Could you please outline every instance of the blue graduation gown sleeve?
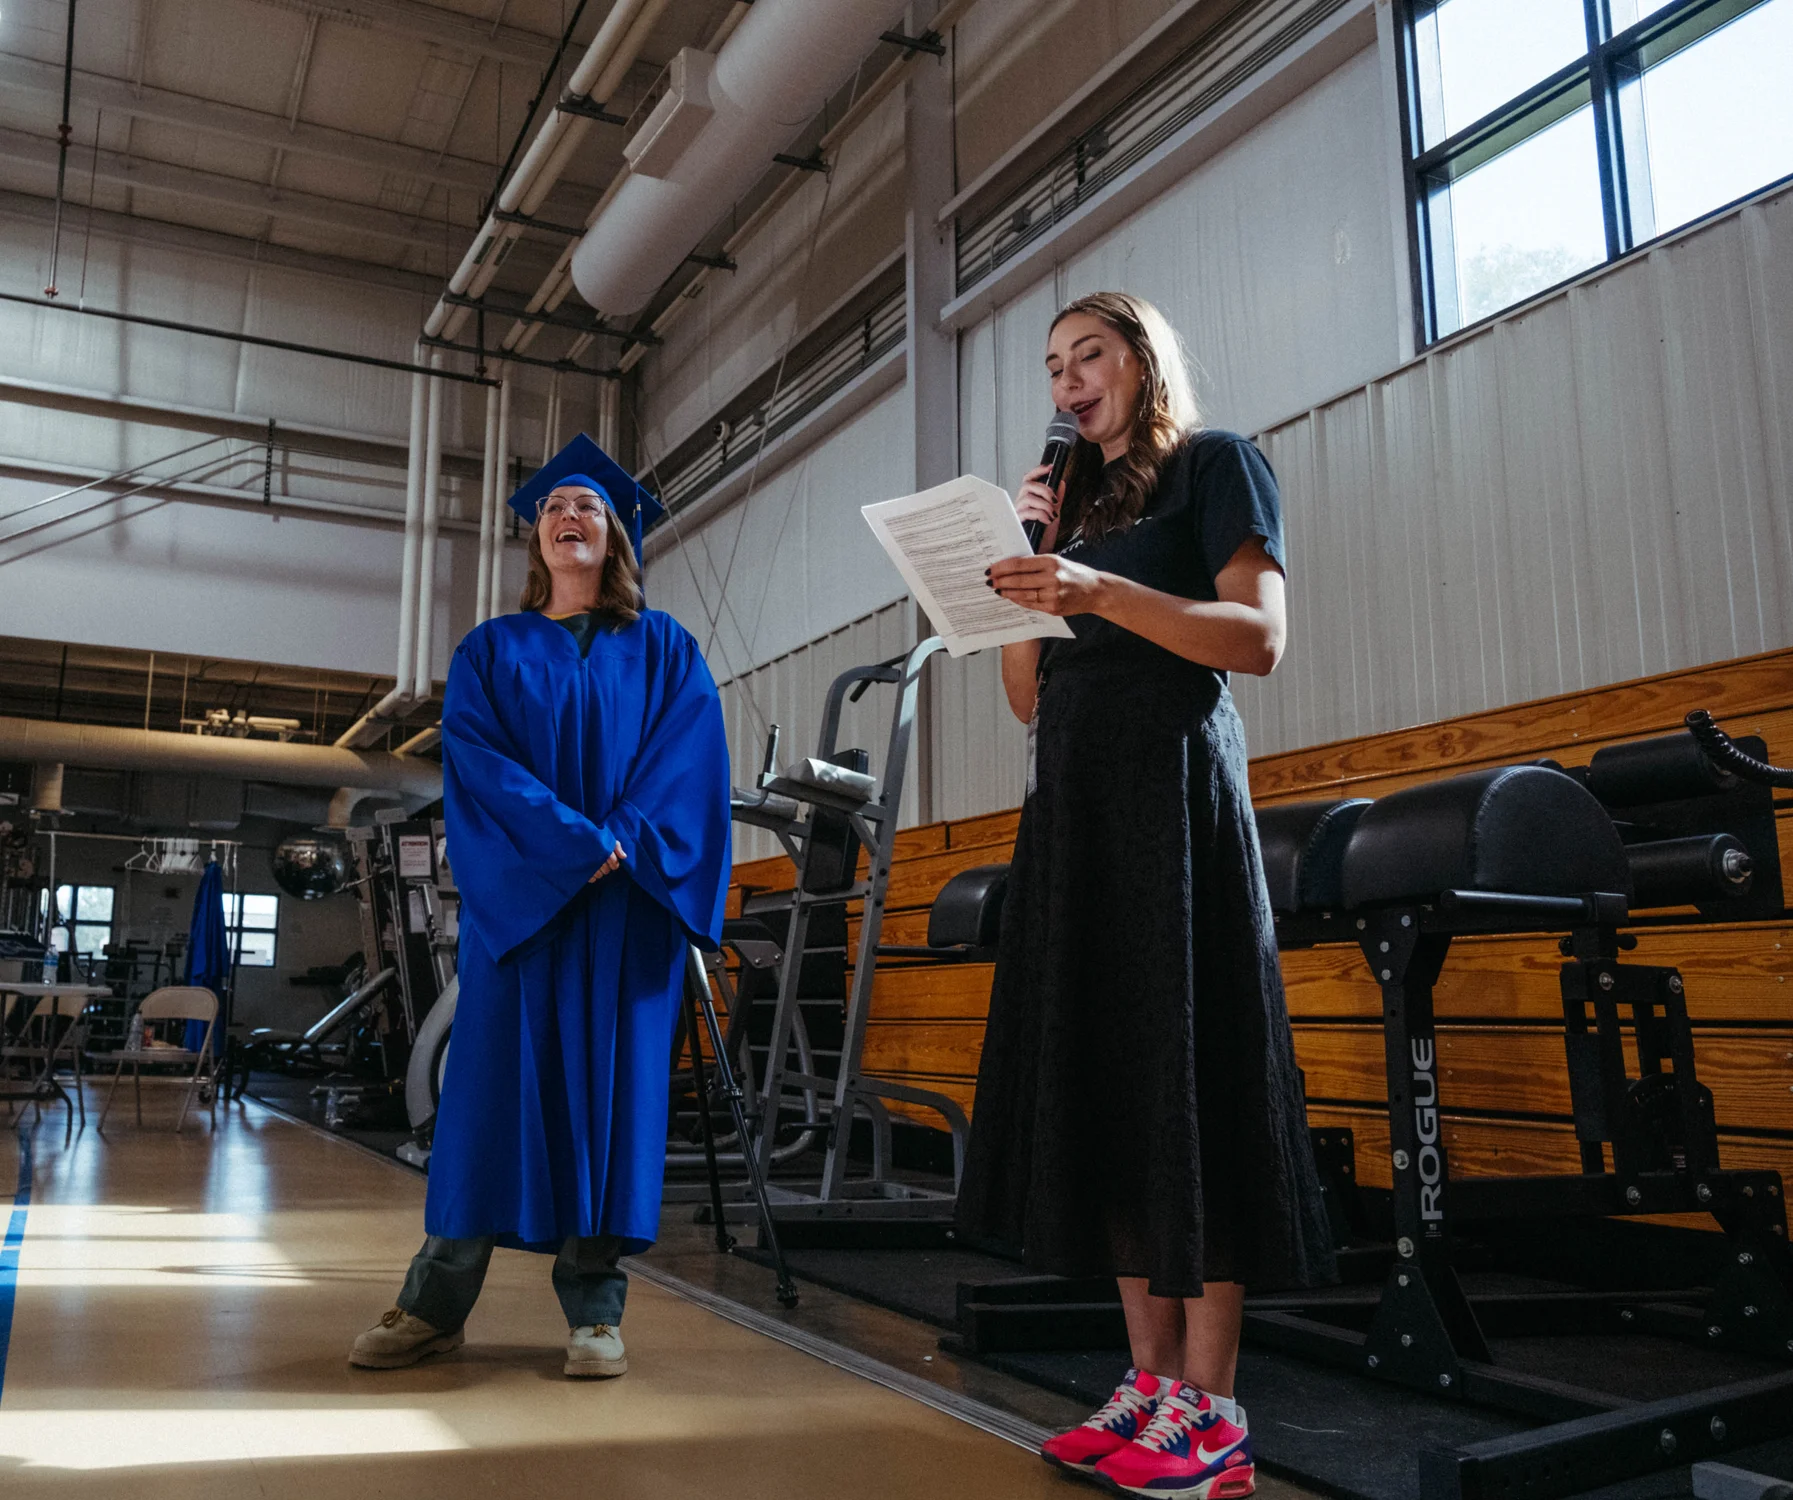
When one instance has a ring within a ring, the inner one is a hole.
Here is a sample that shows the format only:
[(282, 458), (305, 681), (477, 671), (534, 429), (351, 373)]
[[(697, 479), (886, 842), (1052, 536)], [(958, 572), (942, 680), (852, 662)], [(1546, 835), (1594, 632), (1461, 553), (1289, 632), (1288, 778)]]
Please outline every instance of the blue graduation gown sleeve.
[(564, 803), (525, 764), (525, 755), (493, 705), (490, 637), (464, 640), (452, 660), (445, 691), (443, 714), (444, 788), (458, 825), (457, 838), (480, 855), (456, 865), (456, 878), (493, 956), (503, 962), (536, 936), (579, 894), (617, 846), (615, 834)]
[(730, 768), (724, 723), (717, 689), (694, 639), (676, 626), (663, 657), (662, 697), (618, 802), (603, 820), (625, 849), (624, 866), (644, 891), (676, 918), (691, 940), (711, 950), (718, 946), (730, 871)]

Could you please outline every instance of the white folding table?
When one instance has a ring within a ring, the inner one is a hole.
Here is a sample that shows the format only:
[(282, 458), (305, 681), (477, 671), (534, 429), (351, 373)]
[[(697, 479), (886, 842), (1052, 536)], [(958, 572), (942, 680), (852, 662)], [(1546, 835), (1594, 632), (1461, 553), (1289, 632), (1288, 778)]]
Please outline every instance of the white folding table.
[[(0, 1099), (7, 1101), (9, 1112), (15, 1102), (31, 1102), (41, 1107), (46, 1100), (59, 1099), (70, 1109), (71, 1122), (76, 1110), (85, 1124), (81, 1056), (77, 1021), (92, 1000), (113, 995), (108, 986), (77, 982), (37, 982), (0, 980), (0, 1084)], [(75, 1079), (75, 1094), (72, 1098), (56, 1076), (56, 1061), (66, 1041), (71, 1056)], [(42, 1061), (42, 1069), (23, 1087), (14, 1087), (11, 1064), (18, 1057)], [(13, 1011), (23, 1002), (33, 1002), (29, 1013), (13, 1032)], [(48, 1034), (41, 1044), (28, 1041), (32, 1027), (42, 1022)], [(71, 1022), (58, 1033), (53, 1022), (61, 1016)]]

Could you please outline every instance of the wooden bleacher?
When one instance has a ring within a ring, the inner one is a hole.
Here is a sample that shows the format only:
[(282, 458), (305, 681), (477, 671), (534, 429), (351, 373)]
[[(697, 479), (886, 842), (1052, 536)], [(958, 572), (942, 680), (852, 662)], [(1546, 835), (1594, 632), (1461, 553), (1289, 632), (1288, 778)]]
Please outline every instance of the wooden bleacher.
[[(1486, 766), (1546, 757), (1582, 766), (1601, 745), (1676, 730), (1688, 709), (1708, 707), (1732, 735), (1760, 734), (1776, 762), (1793, 761), (1793, 649), (1508, 707), (1444, 722), (1260, 758), (1250, 766), (1256, 804), (1345, 796), (1377, 797), (1415, 782)], [(1554, 938), (1459, 938), (1435, 992), (1445, 1133), (1452, 1173), (1470, 1175), (1579, 1170), (1568, 1100)], [(1748, 923), (1665, 925), (1641, 930), (1633, 962), (1679, 966), (1685, 976), (1701, 1079), (1713, 1092), (1724, 1166), (1774, 1168), (1793, 1183), (1793, 916)], [(1334, 946), (1283, 955), (1298, 1060), (1306, 1075), (1311, 1124), (1352, 1127), (1362, 1183), (1386, 1188), (1390, 1180), (1379, 992), (1355, 947)], [(880, 965), (864, 1057), (866, 1072), (923, 1085), (953, 1097), (971, 1114), (992, 974), (990, 965), (915, 965)], [(922, 944), (933, 895), (958, 870), (1009, 860), (1018, 811), (910, 829), (898, 836), (884, 929), (886, 944)], [(731, 913), (748, 893), (790, 889), (793, 867), (781, 857), (735, 866)], [(1776, 793), (1777, 825), (1785, 882), (1793, 888), (1793, 795)]]

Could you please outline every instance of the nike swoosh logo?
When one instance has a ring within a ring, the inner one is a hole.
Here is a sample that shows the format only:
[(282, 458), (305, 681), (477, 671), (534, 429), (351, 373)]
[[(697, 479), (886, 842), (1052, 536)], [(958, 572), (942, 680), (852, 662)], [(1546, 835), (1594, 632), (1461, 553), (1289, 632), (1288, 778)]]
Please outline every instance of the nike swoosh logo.
[(1196, 1461), (1204, 1466), (1213, 1464), (1232, 1450), (1237, 1445), (1231, 1444), (1226, 1444), (1215, 1450), (1210, 1450), (1203, 1444), (1197, 1444), (1196, 1451)]

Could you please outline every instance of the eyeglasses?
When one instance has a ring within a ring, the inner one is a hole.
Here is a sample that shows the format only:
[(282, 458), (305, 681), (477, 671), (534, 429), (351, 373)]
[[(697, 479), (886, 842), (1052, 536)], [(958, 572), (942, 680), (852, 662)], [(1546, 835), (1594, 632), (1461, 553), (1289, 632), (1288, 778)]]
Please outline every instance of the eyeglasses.
[(539, 519), (558, 520), (576, 516), (583, 520), (596, 520), (605, 512), (604, 502), (594, 497), (575, 498), (551, 498), (538, 502), (537, 513)]

